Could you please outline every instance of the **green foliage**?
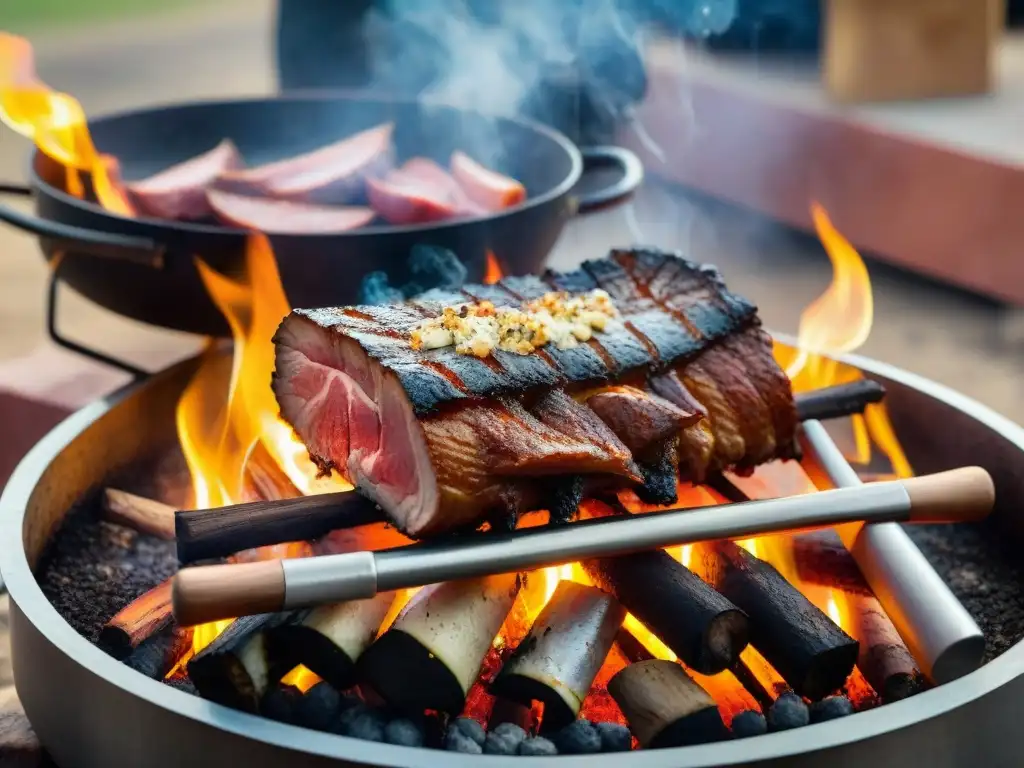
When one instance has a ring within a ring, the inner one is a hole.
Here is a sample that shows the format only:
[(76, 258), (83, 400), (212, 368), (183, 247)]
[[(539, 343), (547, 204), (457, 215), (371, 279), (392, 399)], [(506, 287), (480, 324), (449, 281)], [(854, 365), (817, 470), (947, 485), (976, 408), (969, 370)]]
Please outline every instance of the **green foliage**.
[(0, 29), (20, 34), (53, 28), (74, 26), (126, 18), (145, 16), (174, 10), (186, 5), (198, 3), (200, 0), (0, 0)]

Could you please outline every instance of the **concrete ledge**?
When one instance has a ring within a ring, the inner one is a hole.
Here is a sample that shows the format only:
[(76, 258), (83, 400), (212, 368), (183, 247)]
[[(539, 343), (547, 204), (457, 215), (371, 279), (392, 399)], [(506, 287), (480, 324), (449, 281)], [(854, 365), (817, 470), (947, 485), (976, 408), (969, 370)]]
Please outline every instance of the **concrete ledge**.
[(1019, 38), (1008, 38), (1001, 53), (999, 91), (990, 97), (848, 108), (828, 103), (818, 84), (816, 71), (797, 64), (709, 57), (669, 42), (657, 43), (650, 52), (651, 93), (638, 114), (651, 137), (665, 153), (663, 162), (628, 130), (622, 142), (640, 153), (650, 173), (750, 209), (797, 228), (810, 230), (809, 201), (814, 199), (826, 206), (839, 229), (859, 248), (883, 260), (999, 300), (1024, 306), (1024, 142), (1020, 137), (1020, 116), (1024, 110), (1024, 45)]

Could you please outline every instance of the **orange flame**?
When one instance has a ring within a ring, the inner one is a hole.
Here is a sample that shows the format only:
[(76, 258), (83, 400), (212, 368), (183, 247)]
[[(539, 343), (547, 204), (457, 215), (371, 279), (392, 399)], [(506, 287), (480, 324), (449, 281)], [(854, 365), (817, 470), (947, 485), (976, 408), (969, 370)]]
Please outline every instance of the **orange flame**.
[(290, 308), (282, 288), (272, 248), (264, 235), (251, 235), (246, 252), (246, 276), (242, 282), (233, 281), (197, 260), (197, 268), (207, 290), (227, 320), (234, 340), (234, 354), (230, 357), (211, 347), (179, 402), (177, 412), (178, 434), (193, 482), (198, 509), (236, 503), (241, 500), (246, 462), (259, 441), (301, 492), (311, 494), (352, 488), (337, 478), (320, 478), (302, 443), (278, 416), (278, 407), (270, 385), (274, 362), (273, 335)]
[(0, 120), (13, 130), (34, 141), (39, 150), (66, 167), (68, 192), (79, 197), (85, 196), (80, 172), (89, 173), (97, 200), (107, 210), (122, 215), (133, 216), (134, 210), (121, 188), (119, 168), (116, 158), (100, 154), (93, 144), (83, 109), (77, 100), (67, 94), (54, 91), (36, 76), (32, 46), (23, 38), (0, 31)]
[(486, 255), (486, 270), (483, 280), (484, 284), (491, 285), (495, 284), (504, 276), (496, 256), (491, 250), (487, 250)]
[[(796, 348), (776, 342), (775, 356), (793, 381), (794, 392), (855, 381), (863, 377), (859, 370), (828, 357), (856, 352), (869, 337), (873, 322), (873, 295), (867, 267), (856, 250), (836, 229), (824, 209), (818, 203), (811, 203), (811, 214), (819, 237), (833, 265), (833, 279), (825, 292), (802, 312)], [(891, 426), (884, 404), (868, 405), (863, 416), (854, 416), (852, 420), (856, 449), (855, 461), (865, 464), (870, 458), (872, 445), (876, 445), (889, 460), (896, 476), (911, 477), (913, 472)]]

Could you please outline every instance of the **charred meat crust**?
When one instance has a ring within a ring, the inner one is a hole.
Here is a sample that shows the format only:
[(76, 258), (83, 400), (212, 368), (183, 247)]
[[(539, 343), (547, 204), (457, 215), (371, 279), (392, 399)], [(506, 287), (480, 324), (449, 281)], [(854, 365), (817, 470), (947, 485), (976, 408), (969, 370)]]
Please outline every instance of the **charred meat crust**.
[[(587, 262), (574, 272), (505, 278), (496, 286), (468, 286), (461, 291), (433, 291), (414, 302), (398, 305), (294, 310), (292, 314), (306, 317), (317, 325), (357, 340), (367, 355), (394, 373), (406, 391), (416, 416), (428, 415), (445, 402), (526, 393), (533, 390), (615, 379), (634, 369), (659, 370), (692, 358), (730, 334), (757, 321), (756, 307), (727, 292), (716, 272), (671, 254), (645, 250), (633, 252), (615, 251), (609, 259)], [(545, 348), (545, 355), (520, 355), (500, 350), (486, 360), (459, 354), (449, 347), (420, 353), (408, 347), (409, 333), (425, 318), (439, 316), (444, 306), (484, 298), (509, 306), (554, 290), (585, 291), (601, 287), (610, 293), (623, 318), (625, 330), (602, 335), (592, 343), (565, 350)], [(635, 273), (651, 279), (647, 283), (633, 277)]]

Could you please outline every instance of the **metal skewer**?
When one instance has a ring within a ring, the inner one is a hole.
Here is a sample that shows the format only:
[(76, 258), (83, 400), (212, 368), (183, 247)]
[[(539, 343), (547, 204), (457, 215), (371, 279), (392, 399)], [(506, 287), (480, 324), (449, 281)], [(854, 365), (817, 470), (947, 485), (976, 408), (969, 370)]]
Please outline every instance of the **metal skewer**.
[[(977, 624), (902, 528), (894, 522), (865, 525), (855, 530), (839, 530), (843, 543), (853, 556), (872, 590), (925, 674), (939, 685), (974, 671), (981, 666), (984, 650), (984, 636)], [(806, 420), (803, 424), (804, 441), (807, 448), (837, 488), (871, 487), (864, 484), (820, 422)]]
[(988, 515), (994, 503), (994, 486), (988, 473), (976, 466), (905, 480), (884, 482), (793, 497), (750, 502), (720, 507), (651, 513), (625, 518), (589, 520), (561, 526), (548, 526), (505, 533), (491, 533), (377, 551), (255, 563), (190, 567), (176, 574), (173, 592), (173, 608), (178, 623), (188, 625), (239, 616), (373, 597), (380, 591), (420, 586), (444, 581), (529, 570), (597, 557), (608, 557), (714, 539), (737, 538), (862, 521), (944, 522), (981, 519)]

